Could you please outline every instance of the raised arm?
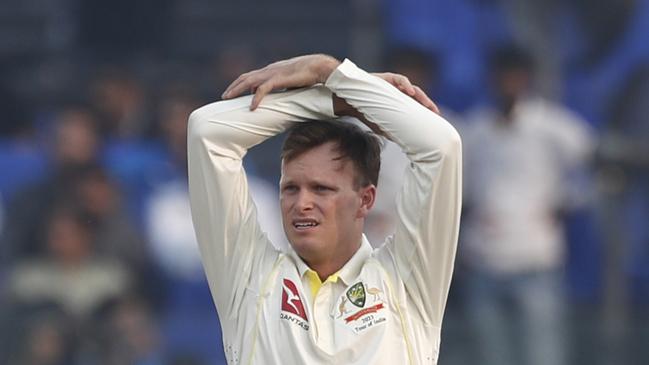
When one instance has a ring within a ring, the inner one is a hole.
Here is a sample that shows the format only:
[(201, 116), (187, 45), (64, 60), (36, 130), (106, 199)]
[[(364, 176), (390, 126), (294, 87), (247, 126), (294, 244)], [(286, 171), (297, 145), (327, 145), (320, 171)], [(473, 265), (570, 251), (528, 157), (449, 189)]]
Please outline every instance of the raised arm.
[(264, 103), (254, 112), (248, 110), (252, 97), (246, 97), (209, 104), (194, 111), (189, 118), (188, 135), (188, 162), (190, 197), (193, 221), (206, 273), (219, 314), (222, 318), (235, 315), (244, 291), (248, 289), (257, 290), (253, 285), (259, 280), (259, 276), (268, 271), (277, 255), (274, 249), (261, 230), (257, 221), (257, 212), (249, 193), (245, 173), (242, 166), (242, 160), (248, 149), (281, 132), (293, 123), (311, 119), (329, 119), (333, 117), (331, 92), (320, 86), (270, 95), (264, 99)]
[(461, 144), (459, 136), (453, 127), (438, 115), (380, 78), (368, 74), (349, 61), (346, 61), (331, 74), (325, 85), (335, 94), (361, 113), (372, 126), (400, 146), (411, 162), (405, 173), (404, 184), (397, 199), (398, 222), (396, 232), (377, 253), (377, 257), (387, 265), (393, 265), (418, 309), (430, 324), (440, 326), (453, 271), (458, 236), (461, 202)]

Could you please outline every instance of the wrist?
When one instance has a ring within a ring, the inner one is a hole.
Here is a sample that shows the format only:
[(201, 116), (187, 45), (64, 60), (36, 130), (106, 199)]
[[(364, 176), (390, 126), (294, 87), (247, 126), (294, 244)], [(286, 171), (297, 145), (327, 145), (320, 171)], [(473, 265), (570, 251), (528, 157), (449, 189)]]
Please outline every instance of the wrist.
[(335, 58), (331, 56), (325, 55), (321, 55), (322, 59), (318, 62), (317, 67), (317, 72), (316, 70), (318, 76), (317, 81), (319, 83), (325, 83), (331, 74), (331, 73), (342, 63)]

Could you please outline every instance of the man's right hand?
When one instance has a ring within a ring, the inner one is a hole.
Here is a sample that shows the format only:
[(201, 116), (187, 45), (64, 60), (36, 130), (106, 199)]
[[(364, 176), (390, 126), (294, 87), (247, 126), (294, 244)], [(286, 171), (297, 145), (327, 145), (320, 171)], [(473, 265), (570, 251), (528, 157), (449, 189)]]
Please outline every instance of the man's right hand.
[(245, 73), (240, 76), (232, 83), (228, 87), (222, 95), (223, 99), (230, 99), (235, 98), (248, 91), (254, 94), (250, 109), (255, 110), (265, 96), (273, 90), (306, 87), (319, 83), (324, 83), (332, 72), (341, 62), (330, 56), (320, 54), (297, 57), (273, 63), (263, 68)]

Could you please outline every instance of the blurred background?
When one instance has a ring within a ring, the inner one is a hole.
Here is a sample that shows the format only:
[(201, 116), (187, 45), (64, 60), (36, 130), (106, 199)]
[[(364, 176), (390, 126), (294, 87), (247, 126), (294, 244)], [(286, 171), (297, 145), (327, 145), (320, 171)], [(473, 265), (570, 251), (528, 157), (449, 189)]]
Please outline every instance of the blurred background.
[[(427, 91), (463, 136), (465, 153), (465, 203), (458, 258), (443, 330), (440, 364), (649, 364), (649, 0), (355, 0), (351, 1), (85, 0), (1, 0), (0, 11), (0, 363), (10, 365), (103, 364), (225, 364), (218, 321), (200, 263), (189, 212), (186, 170), (186, 118), (195, 107), (218, 99), (227, 84), (243, 72), (297, 54), (320, 52), (351, 60), (368, 71), (388, 70), (403, 73)], [(245, 162), (264, 226), (279, 246), (286, 244), (278, 219), (277, 186), (279, 174), (279, 136), (251, 150)], [(381, 198), (368, 225), (368, 237), (377, 246), (394, 223), (392, 204), (404, 163), (395, 146), (387, 144), (379, 192)]]

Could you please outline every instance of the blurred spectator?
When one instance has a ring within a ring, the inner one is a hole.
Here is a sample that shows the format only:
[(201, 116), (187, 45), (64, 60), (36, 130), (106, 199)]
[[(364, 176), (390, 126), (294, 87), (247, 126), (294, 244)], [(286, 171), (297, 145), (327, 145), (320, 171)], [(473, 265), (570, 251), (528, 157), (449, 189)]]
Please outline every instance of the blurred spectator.
[(148, 254), (144, 241), (130, 221), (127, 213), (122, 206), (122, 197), (114, 182), (109, 177), (104, 169), (98, 165), (92, 165), (80, 170), (74, 185), (75, 187), (73, 193), (84, 216), (92, 226), (95, 232), (94, 244), (97, 252), (103, 256), (112, 258), (121, 262), (127, 266), (139, 270), (146, 270), (148, 263)]
[(145, 87), (140, 81), (135, 74), (123, 67), (115, 66), (108, 66), (99, 70), (98, 74), (90, 84), (93, 107), (99, 112), (100, 132), (103, 137), (112, 140), (122, 140), (137, 139), (151, 136), (153, 127)]
[(4, 339), (3, 344), (7, 351), (5, 364), (10, 365), (65, 365), (74, 364), (74, 332), (67, 317), (55, 307), (48, 307), (34, 308), (30, 307), (27, 311), (23, 310), (17, 310), (12, 313), (18, 317), (11, 328), (3, 328), (3, 331), (12, 332), (12, 336)]
[(60, 199), (71, 195), (80, 171), (87, 166), (98, 161), (100, 141), (96, 131), (96, 120), (93, 113), (83, 106), (70, 105), (63, 108), (58, 114), (53, 126), (54, 130), (49, 153), (51, 169), (44, 178), (18, 192), (9, 204), (3, 241), (5, 253), (10, 260), (17, 257), (38, 254), (43, 248), (38, 246), (42, 239), (42, 227), (51, 207)]
[(466, 276), (468, 313), (479, 341), (482, 364), (535, 364), (554, 365), (568, 363), (562, 270), (565, 257), (560, 213), (576, 201), (568, 191), (570, 173), (584, 167), (593, 143), (585, 122), (561, 106), (535, 96), (531, 89), (533, 70), (532, 59), (526, 51), (516, 46), (505, 46), (495, 51), (491, 63), (495, 93), (493, 106), (475, 112), (463, 132), (463, 145), (465, 149), (465, 219), (462, 258), (469, 271)]
[(167, 363), (163, 361), (165, 356), (161, 341), (159, 329), (152, 312), (142, 299), (136, 296), (128, 295), (119, 298), (99, 312), (95, 318), (94, 325), (81, 347), (86, 348), (86, 358), (93, 359), (96, 365), (162, 365)]
[(55, 209), (47, 221), (45, 243), (46, 253), (40, 257), (19, 262), (9, 273), (8, 284), (9, 295), (13, 302), (26, 304), (48, 302), (56, 303), (69, 315), (77, 321), (84, 320), (103, 303), (126, 292), (131, 284), (131, 277), (127, 270), (117, 262), (98, 255), (93, 244), (94, 233), (77, 211), (67, 206), (60, 206)]

